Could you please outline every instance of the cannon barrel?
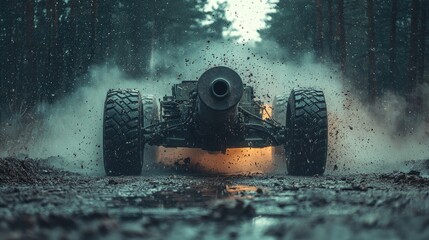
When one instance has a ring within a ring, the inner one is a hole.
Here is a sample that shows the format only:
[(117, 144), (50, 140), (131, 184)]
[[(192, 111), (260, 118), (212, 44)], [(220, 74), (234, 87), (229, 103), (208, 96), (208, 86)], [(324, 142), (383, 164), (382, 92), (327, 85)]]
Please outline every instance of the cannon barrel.
[(197, 88), (198, 99), (197, 112), (200, 120), (207, 126), (214, 129), (222, 130), (236, 122), (237, 116), (237, 106), (243, 95), (243, 85), (241, 77), (233, 70), (227, 67), (215, 67), (208, 70), (202, 74), (198, 81)]

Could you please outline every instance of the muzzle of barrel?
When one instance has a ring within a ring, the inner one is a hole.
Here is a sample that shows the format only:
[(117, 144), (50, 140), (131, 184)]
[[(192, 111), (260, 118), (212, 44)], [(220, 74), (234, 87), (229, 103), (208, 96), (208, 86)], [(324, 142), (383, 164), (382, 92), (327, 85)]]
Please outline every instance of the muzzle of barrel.
[(219, 130), (222, 129), (226, 129), (236, 121), (237, 117), (237, 106), (241, 99), (243, 94), (243, 85), (241, 77), (233, 70), (227, 67), (220, 66), (212, 68), (203, 73), (201, 77), (199, 78), (197, 86), (198, 99), (197, 110), (200, 120), (208, 127)]

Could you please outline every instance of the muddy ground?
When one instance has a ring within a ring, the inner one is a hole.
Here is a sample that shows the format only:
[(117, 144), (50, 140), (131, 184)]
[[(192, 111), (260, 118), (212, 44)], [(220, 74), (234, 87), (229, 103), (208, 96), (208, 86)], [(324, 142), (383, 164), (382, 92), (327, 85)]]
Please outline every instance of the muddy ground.
[(99, 177), (85, 176), (54, 169), (39, 161), (10, 159), (0, 159), (0, 239), (116, 239), (120, 238), (155, 239), (429, 239), (429, 178), (417, 170), (405, 173), (397, 172), (382, 174), (340, 174), (310, 177), (294, 177), (282, 175), (243, 175), (226, 176), (204, 175), (170, 169), (158, 171), (145, 170), (142, 177)]

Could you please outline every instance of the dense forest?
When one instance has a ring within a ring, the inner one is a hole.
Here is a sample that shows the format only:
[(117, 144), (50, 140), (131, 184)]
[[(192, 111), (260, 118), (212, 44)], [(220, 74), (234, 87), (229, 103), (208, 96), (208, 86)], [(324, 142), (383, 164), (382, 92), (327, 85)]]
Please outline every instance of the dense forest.
[[(151, 68), (152, 55), (155, 51), (165, 49), (174, 49), (174, 54), (179, 55), (184, 53), (187, 42), (195, 38), (217, 40), (222, 38), (223, 28), (228, 26), (222, 5), (212, 11), (203, 11), (206, 0), (167, 1), (157, 0), (144, 1), (98, 0), (22, 0), (16, 1), (6, 0), (0, 9), (0, 52), (2, 61), (0, 63), (0, 103), (1, 114), (30, 109), (39, 102), (53, 102), (77, 88), (80, 76), (84, 75), (93, 64), (108, 64), (117, 66), (131, 78), (146, 76)], [(165, 71), (165, 65), (155, 71)]]
[[(151, 54), (159, 50), (167, 50), (179, 56), (191, 47), (189, 43), (196, 40), (216, 41), (224, 37), (223, 33), (230, 25), (225, 16), (225, 8), (228, 1), (209, 11), (204, 8), (208, 0), (167, 1), (159, 0), (140, 1), (136, 0), (22, 0), (16, 1), (8, 0), (3, 2), (0, 11), (0, 94), (0, 116), (15, 112), (23, 112), (42, 102), (53, 102), (76, 89), (81, 78), (92, 65), (101, 64), (115, 65), (132, 78), (143, 77), (154, 71), (168, 71), (168, 66), (159, 66), (154, 70)], [(304, 1), (281, 0), (271, 3), (276, 10), (267, 17), (267, 28), (260, 30), (262, 42), (273, 40), (286, 51), (285, 59), (299, 62), (302, 55), (312, 52), (318, 61), (333, 64), (352, 85), (366, 89), (368, 101), (375, 101), (385, 90), (404, 95), (415, 108), (424, 101), (416, 90), (420, 84), (429, 83), (428, 36), (428, 23), (429, 3), (425, 0), (381, 0), (310, 0)]]
[(429, 3), (425, 0), (383, 0), (379, 1), (369, 0), (323, 0), (303, 1), (281, 0), (274, 7), (278, 10), (270, 16), (268, 28), (261, 31), (264, 39), (272, 38), (281, 46), (288, 50), (288, 58), (298, 60), (303, 55), (310, 52), (315, 54), (318, 61), (337, 64), (340, 71), (355, 86), (359, 88), (365, 87), (367, 101), (375, 101), (384, 91), (392, 91), (404, 96), (417, 107), (424, 99), (420, 99), (416, 91), (418, 86), (424, 83), (429, 83), (428, 56), (428, 26)]

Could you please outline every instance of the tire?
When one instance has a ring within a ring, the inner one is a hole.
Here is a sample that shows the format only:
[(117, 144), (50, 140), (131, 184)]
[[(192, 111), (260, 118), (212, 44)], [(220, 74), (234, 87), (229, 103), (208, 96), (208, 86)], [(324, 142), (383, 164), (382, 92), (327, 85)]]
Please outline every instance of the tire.
[(140, 175), (142, 170), (143, 161), (143, 145), (141, 129), (143, 117), (142, 104), (139, 90), (127, 89), (110, 89), (107, 94), (104, 107), (103, 132), (103, 153), (104, 165), (106, 174), (110, 176), (127, 175)]
[[(143, 95), (142, 99), (143, 119), (143, 127), (146, 127), (150, 125), (158, 123), (160, 119), (159, 118), (159, 110), (157, 102), (154, 96), (152, 95)], [(147, 144), (144, 147), (144, 164), (148, 166), (148, 165), (153, 164), (157, 162), (158, 152), (158, 147), (156, 146), (151, 146)]]
[(328, 129), (327, 111), (325, 99), (323, 91), (310, 88), (295, 88), (291, 93), (289, 97), (286, 116), (287, 142), (285, 147), (286, 155), (286, 162), (288, 173), (291, 175), (304, 176), (323, 175), (325, 169), (327, 157), (328, 135), (327, 127)]

